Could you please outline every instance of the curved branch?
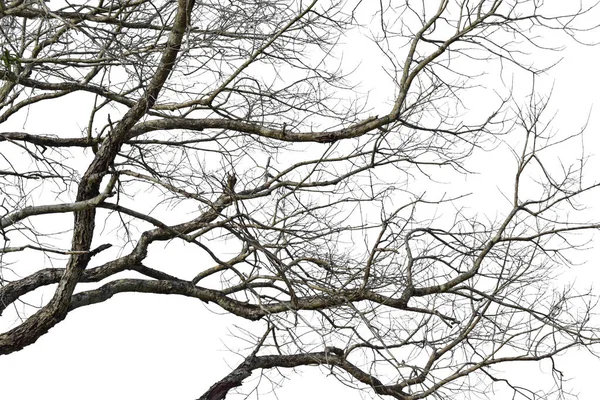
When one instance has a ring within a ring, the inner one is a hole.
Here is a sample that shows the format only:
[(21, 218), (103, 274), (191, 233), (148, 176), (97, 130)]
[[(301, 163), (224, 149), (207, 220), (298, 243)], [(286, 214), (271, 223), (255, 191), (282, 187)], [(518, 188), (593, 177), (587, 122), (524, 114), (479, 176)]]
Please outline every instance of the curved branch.
[(105, 191), (97, 196), (85, 200), (68, 203), (37, 206), (29, 206), (17, 211), (12, 212), (4, 217), (0, 218), (0, 230), (8, 227), (20, 221), (29, 217), (39, 215), (82, 211), (92, 209), (112, 195), (112, 190), (116, 181), (116, 176), (113, 176)]
[(326, 365), (340, 368), (360, 382), (369, 386), (378, 394), (391, 396), (400, 400), (408, 400), (412, 397), (404, 392), (396, 385), (385, 385), (380, 380), (357, 367), (345, 359), (341, 349), (327, 347), (324, 352), (317, 352), (289, 355), (276, 355), (250, 356), (229, 374), (209, 388), (198, 400), (223, 400), (231, 389), (241, 386), (244, 380), (250, 376), (254, 370), (260, 369), (281, 368), (293, 368), (303, 366)]
[[(78, 186), (76, 202), (84, 202), (98, 197), (102, 179), (106, 174), (126, 139), (129, 131), (152, 107), (175, 65), (185, 33), (189, 25), (194, 0), (178, 0), (177, 13), (163, 53), (158, 66), (147, 87), (144, 95), (132, 106), (115, 127), (99, 149), (82, 178)], [(52, 327), (65, 318), (68, 312), (71, 296), (91, 257), (87, 251), (90, 249), (94, 234), (96, 210), (92, 208), (75, 211), (72, 250), (78, 253), (71, 256), (53, 297), (48, 304), (26, 320), (22, 325), (0, 335), (0, 354), (7, 354), (17, 351), (34, 342)], [(5, 79), (8, 71), (1, 71), (0, 79)]]

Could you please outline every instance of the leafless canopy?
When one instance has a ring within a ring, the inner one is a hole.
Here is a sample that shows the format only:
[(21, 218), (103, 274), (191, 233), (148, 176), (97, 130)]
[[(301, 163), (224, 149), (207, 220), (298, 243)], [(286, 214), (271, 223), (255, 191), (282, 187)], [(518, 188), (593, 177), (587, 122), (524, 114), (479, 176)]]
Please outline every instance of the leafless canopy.
[[(84, 1), (0, 0), (0, 200), (0, 306), (5, 321), (21, 318), (0, 335), (0, 354), (9, 354), (33, 343), (75, 309), (109, 300), (119, 302), (119, 292), (191, 296), (252, 323), (254, 342), (240, 365), (218, 382), (201, 382), (207, 390), (200, 399), (222, 399), (255, 371), (268, 377), (274, 369), (318, 365), (347, 384), (397, 399), (462, 398), (489, 393), (489, 386), (504, 387), (524, 399), (561, 391), (561, 373), (554, 366), (554, 356), (572, 346), (592, 347), (599, 337), (591, 317), (595, 297), (552, 281), (575, 247), (586, 243), (583, 234), (599, 226), (580, 217), (582, 195), (597, 187), (584, 179), (583, 164), (556, 158), (557, 144), (564, 146), (580, 132), (550, 133), (547, 95), (521, 91), (550, 67), (535, 62), (538, 55), (560, 49), (552, 37), (576, 44), (589, 28), (579, 21), (593, 10), (568, 2), (553, 9), (537, 0), (456, 0), (426, 1), (266, 0), (92, 0)], [(468, 203), (481, 188), (469, 186), (483, 167), (482, 160), (511, 148), (513, 158), (496, 167), (498, 176), (509, 177), (511, 184), (487, 196), (500, 199), (492, 213), (483, 203)], [(506, 378), (503, 363), (552, 361), (556, 386), (526, 389)], [(365, 76), (360, 63), (364, 42), (377, 52), (378, 67)], [(375, 77), (382, 83), (376, 89), (358, 85), (361, 75), (367, 83)]]

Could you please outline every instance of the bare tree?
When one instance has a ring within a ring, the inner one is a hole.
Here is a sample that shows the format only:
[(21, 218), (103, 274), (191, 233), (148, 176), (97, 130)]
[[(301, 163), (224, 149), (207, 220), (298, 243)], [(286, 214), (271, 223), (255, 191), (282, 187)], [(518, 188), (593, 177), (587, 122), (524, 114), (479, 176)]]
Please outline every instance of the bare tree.
[[(172, 294), (196, 298), (254, 323), (253, 344), (240, 365), (204, 393), (200, 399), (222, 399), (254, 372), (319, 364), (346, 383), (397, 399), (458, 398), (489, 394), (488, 387), (507, 386), (517, 398), (540, 398), (562, 392), (562, 374), (553, 363), (556, 355), (572, 347), (592, 347), (598, 340), (598, 326), (592, 323), (593, 295), (557, 285), (553, 276), (570, 262), (570, 252), (586, 243), (587, 236), (575, 236), (600, 226), (580, 216), (582, 196), (599, 185), (583, 176), (584, 162), (556, 155), (581, 132), (552, 133), (547, 96), (521, 88), (547, 72), (536, 60), (540, 53), (561, 48), (545, 35), (578, 40), (589, 30), (580, 20), (594, 8), (558, 5), (558, 13), (539, 1), (512, 0), (368, 2), (339, 0), (205, 1), (92, 0), (75, 4), (61, 1), (1, 0), (0, 176), (1, 186), (0, 308), (7, 319), (18, 315), (21, 321), (0, 335), (0, 354), (9, 354), (33, 343), (75, 309), (103, 302), (120, 293)], [(450, 181), (469, 178), (481, 167), (480, 159), (509, 146), (516, 162), (497, 167), (513, 180), (502, 207), (491, 214), (465, 206), (476, 187), (449, 187), (436, 180), (441, 170)], [(382, 55), (380, 73), (391, 101), (374, 103), (354, 85), (353, 62), (346, 62), (343, 52), (357, 51), (351, 40), (369, 36)], [(514, 383), (504, 375), (508, 362), (535, 363), (551, 359), (556, 385), (543, 392)], [(26, 132), (23, 121), (64, 106), (74, 107), (72, 118), (61, 132)], [(153, 251), (168, 251), (166, 243), (185, 242), (185, 274), (152, 260)], [(487, 114), (469, 113), (468, 93), (484, 93)], [(519, 85), (507, 83), (510, 73), (518, 75)]]

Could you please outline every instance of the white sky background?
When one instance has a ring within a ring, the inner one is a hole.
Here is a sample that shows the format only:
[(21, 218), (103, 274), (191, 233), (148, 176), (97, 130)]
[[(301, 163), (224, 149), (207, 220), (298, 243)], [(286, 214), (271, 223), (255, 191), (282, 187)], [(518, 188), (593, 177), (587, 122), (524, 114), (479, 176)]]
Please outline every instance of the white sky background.
[[(149, 400), (180, 399), (185, 400), (197, 398), (215, 382), (223, 377), (242, 360), (227, 349), (229, 345), (234, 350), (242, 345), (229, 331), (237, 332), (235, 326), (248, 326), (247, 322), (224, 313), (215, 306), (206, 306), (198, 300), (179, 297), (142, 294), (119, 294), (109, 301), (76, 310), (34, 344), (16, 353), (0, 357), (0, 399), (140, 399)], [(549, 61), (564, 56), (563, 61), (550, 71), (545, 81), (539, 82), (538, 91), (546, 94), (554, 84), (551, 107), (559, 112), (552, 125), (557, 131), (575, 133), (584, 125), (592, 110), (585, 136), (586, 151), (600, 154), (600, 115), (596, 112), (600, 90), (600, 47), (586, 47), (570, 41), (568, 47), (559, 54), (546, 55)], [(505, 179), (513, 177), (505, 172), (515, 166), (506, 150), (500, 148), (496, 153), (479, 156), (475, 161), (482, 176), (461, 182), (448, 182), (449, 190), (458, 188), (473, 192), (473, 205), (483, 204), (490, 209), (503, 206), (500, 189), (511, 183)], [(288, 372), (283, 386), (275, 391), (278, 399), (321, 399), (344, 398), (351, 400), (372, 396), (370, 388), (360, 392), (346, 387), (315, 367), (298, 369), (301, 373)], [(600, 361), (581, 352), (561, 357), (563, 373), (574, 379), (567, 384), (583, 400), (597, 400), (597, 377)], [(349, 63), (365, 57), (357, 75), (363, 82), (363, 88), (381, 88), (370, 93), (373, 99), (390, 95), (384, 76), (375, 72), (381, 57), (354, 43), (345, 55)], [(38, 110), (30, 115), (25, 126), (26, 131), (44, 133), (59, 132), (77, 111), (76, 102), (67, 98), (54, 109), (45, 109), (46, 115), (41, 116)], [(600, 286), (600, 234), (596, 247), (576, 256), (578, 261), (590, 260), (572, 269), (563, 279), (576, 279), (583, 288), (590, 285)], [(523, 367), (515, 366), (517, 373), (530, 379), (541, 379), (536, 364)], [(588, 165), (588, 175), (599, 178), (600, 162), (597, 158)], [(159, 260), (177, 267), (177, 258), (173, 258), (174, 245), (169, 245), (170, 256)], [(575, 148), (565, 147), (563, 156), (575, 160), (579, 155)], [(270, 385), (263, 385), (261, 399), (276, 399), (275, 395), (268, 393)], [(591, 207), (599, 204), (600, 197), (598, 193), (586, 199)], [(249, 379), (241, 390), (246, 393), (254, 388), (253, 381)], [(530, 81), (514, 83), (519, 90), (530, 85)], [(589, 208), (590, 218), (600, 214), (598, 209)], [(12, 321), (1, 321), (1, 329), (7, 329)], [(507, 391), (491, 398), (508, 399)], [(478, 112), (476, 99), (472, 99), (472, 112)], [(18, 124), (12, 127), (4, 125), (0, 129), (18, 128)], [(227, 398), (242, 398), (231, 395)]]

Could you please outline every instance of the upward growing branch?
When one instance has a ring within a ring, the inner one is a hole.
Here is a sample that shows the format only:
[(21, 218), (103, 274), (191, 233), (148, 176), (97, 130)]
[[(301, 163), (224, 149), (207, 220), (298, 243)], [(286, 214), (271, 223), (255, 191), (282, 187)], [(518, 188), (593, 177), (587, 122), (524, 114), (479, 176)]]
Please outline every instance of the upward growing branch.
[[(599, 219), (585, 215), (586, 199), (600, 184), (585, 175), (585, 153), (571, 157), (571, 141), (582, 132), (552, 133), (549, 99), (534, 92), (522, 98), (521, 89), (547, 67), (538, 58), (549, 46), (543, 39), (548, 31), (582, 35), (586, 29), (578, 17), (594, 9), (568, 10), (571, 4), (561, 4), (562, 16), (541, 1), (493, 0), (375, 2), (334, 0), (220, 1), (167, 0), (145, 1), (90, 0), (83, 4), (30, 1), (0, 2), (0, 238), (0, 311), (9, 328), (0, 335), (0, 354), (9, 354), (30, 345), (74, 310), (93, 312), (95, 303), (126, 301), (133, 294), (186, 296), (244, 321), (243, 340), (254, 348), (247, 358), (218, 382), (192, 382), (209, 389), (201, 398), (215, 400), (248, 386), (255, 371), (270, 380), (275, 369), (320, 365), (348, 385), (403, 400), (492, 396), (490, 387), (505, 386), (516, 395), (535, 398), (556, 388), (518, 388), (501, 371), (513, 362), (539, 363), (571, 348), (596, 346), (600, 332), (593, 315), (594, 295), (570, 286), (560, 287), (555, 274), (571, 264), (570, 252), (585, 247), (584, 235), (600, 227)], [(368, 97), (359, 92), (370, 83), (376, 86)], [(363, 32), (370, 32), (372, 46), (361, 43)], [(493, 172), (479, 160), (497, 162)], [(506, 86), (507, 74), (520, 86)], [(481, 175), (476, 186), (463, 187)]]

